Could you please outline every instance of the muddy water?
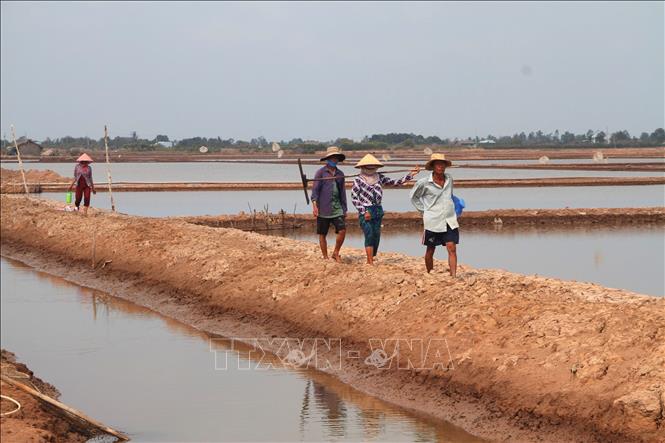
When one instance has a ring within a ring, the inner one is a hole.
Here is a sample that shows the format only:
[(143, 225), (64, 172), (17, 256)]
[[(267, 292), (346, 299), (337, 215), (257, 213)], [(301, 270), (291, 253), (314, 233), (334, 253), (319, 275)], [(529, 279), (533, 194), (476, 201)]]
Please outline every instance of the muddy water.
[[(41, 377), (55, 385), (62, 393), (62, 401), (130, 435), (133, 441), (421, 441), (473, 442), (478, 440), (453, 426), (414, 415), (358, 392), (321, 373), (283, 368), (273, 357), (276, 369), (257, 369), (258, 363), (245, 347), (237, 353), (228, 353), (228, 370), (215, 370), (215, 353), (211, 352), (209, 337), (191, 328), (133, 304), (35, 271), (17, 262), (1, 258), (1, 325), (2, 347), (13, 351)], [(223, 347), (214, 344), (213, 351), (224, 352)]]
[[(661, 226), (616, 229), (587, 227), (548, 230), (536, 228), (505, 228), (495, 231), (466, 230), (461, 232), (458, 254), (459, 262), (478, 268), (502, 269), (523, 274), (534, 274), (563, 279), (597, 283), (607, 287), (625, 289), (652, 296), (665, 296), (665, 228)], [(383, 230), (379, 251), (398, 252), (419, 257), (424, 254), (424, 247), (419, 243), (423, 231), (417, 230)], [(362, 232), (352, 225), (347, 233), (345, 245), (360, 248), (364, 246)], [(315, 232), (309, 231), (288, 231), (281, 234), (289, 237), (314, 242), (319, 242)], [(447, 261), (447, 253), (439, 247), (434, 259)], [(333, 242), (333, 235), (329, 233), (329, 244)]]
[[(665, 206), (665, 186), (661, 185), (639, 186), (546, 187), (538, 188), (461, 188), (454, 193), (466, 200), (467, 210), (550, 208), (601, 208)], [(262, 211), (267, 204), (270, 211), (277, 212), (282, 209), (289, 213), (303, 213), (311, 211), (311, 207), (306, 205), (303, 190), (278, 190), (276, 191), (203, 191), (161, 192), (124, 192), (114, 193), (116, 206), (120, 212), (133, 215), (154, 216), (236, 214), (241, 211), (248, 212), (250, 208)], [(388, 211), (414, 211), (409, 199), (409, 189), (386, 189), (384, 199), (384, 208)], [(101, 192), (92, 197), (92, 206), (111, 209), (109, 194)], [(62, 201), (64, 206), (65, 193), (43, 193), (39, 197)], [(350, 191), (347, 190), (347, 199), (350, 200)]]
[[(112, 165), (113, 180), (117, 182), (129, 181), (134, 182), (295, 182), (300, 180), (298, 168), (293, 164), (269, 164), (255, 163), (248, 165), (237, 163), (211, 162), (188, 163), (116, 163)], [(535, 170), (483, 169), (452, 168), (452, 173), (456, 179), (478, 179), (482, 178), (503, 179), (561, 177), (612, 177), (663, 176), (664, 172), (624, 171)], [(27, 168), (42, 170), (50, 169), (66, 177), (71, 177), (73, 173), (73, 163), (30, 163)], [(101, 163), (93, 167), (96, 181), (106, 181), (106, 166)], [(303, 165), (304, 171), (308, 177), (313, 177), (318, 165)], [(351, 165), (345, 165), (340, 168), (347, 174), (354, 174), (358, 171)], [(2, 163), (2, 168), (17, 169), (18, 163)]]

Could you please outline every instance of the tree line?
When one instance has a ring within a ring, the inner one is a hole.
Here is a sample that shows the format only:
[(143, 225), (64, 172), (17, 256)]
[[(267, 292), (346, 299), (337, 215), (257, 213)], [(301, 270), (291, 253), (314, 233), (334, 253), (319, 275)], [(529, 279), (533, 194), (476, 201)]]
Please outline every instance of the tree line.
[[(346, 150), (404, 149), (425, 145), (447, 147), (475, 145), (488, 147), (543, 148), (568, 147), (591, 147), (596, 146), (621, 147), (659, 146), (665, 144), (665, 129), (658, 128), (651, 132), (642, 132), (639, 136), (630, 134), (626, 129), (607, 134), (603, 131), (590, 130), (577, 134), (569, 131), (545, 133), (541, 131), (516, 133), (512, 135), (496, 136), (489, 134), (485, 137), (476, 137), (464, 139), (454, 139), (408, 133), (373, 134), (358, 141), (347, 138), (338, 138), (334, 140), (321, 141), (296, 138), (287, 141), (283, 140), (278, 142), (282, 149), (299, 153), (311, 153), (322, 150), (331, 145), (336, 145)], [(246, 140), (225, 139), (221, 137), (195, 137), (172, 140), (166, 135), (162, 134), (150, 139), (141, 137), (134, 131), (130, 136), (116, 136), (108, 140), (109, 149), (116, 151), (155, 151), (164, 150), (197, 151), (204, 145), (210, 153), (231, 149), (252, 152), (271, 150), (272, 143), (263, 137), (259, 137)], [(104, 139), (65, 136), (58, 138), (47, 138), (39, 143), (46, 149), (53, 148), (69, 150), (98, 150), (104, 148)], [(13, 153), (13, 145), (5, 138), (2, 143), (7, 153)]]

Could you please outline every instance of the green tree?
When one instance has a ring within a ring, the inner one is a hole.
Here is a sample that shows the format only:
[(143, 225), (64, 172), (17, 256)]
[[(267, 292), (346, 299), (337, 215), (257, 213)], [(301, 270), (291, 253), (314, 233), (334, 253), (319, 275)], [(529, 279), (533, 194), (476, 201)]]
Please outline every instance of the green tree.
[(624, 142), (630, 140), (630, 135), (628, 131), (624, 130), (622, 131), (618, 131), (612, 134), (610, 138), (611, 142), (615, 143), (620, 142)]
[(575, 139), (575, 135), (572, 133), (568, 131), (565, 131), (561, 136), (561, 142), (564, 144), (572, 143)]
[(652, 142), (654, 142), (658, 144), (662, 144), (665, 140), (665, 129), (661, 128), (657, 128), (651, 135), (650, 137)]

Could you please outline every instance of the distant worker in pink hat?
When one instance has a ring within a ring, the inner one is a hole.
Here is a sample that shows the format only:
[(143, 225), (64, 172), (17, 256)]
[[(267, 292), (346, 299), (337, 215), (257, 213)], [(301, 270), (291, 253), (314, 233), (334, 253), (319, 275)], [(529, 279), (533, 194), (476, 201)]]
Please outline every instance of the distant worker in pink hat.
[(76, 210), (78, 211), (82, 198), (84, 201), (83, 215), (86, 215), (90, 205), (91, 193), (96, 194), (96, 192), (92, 176), (92, 168), (90, 164), (94, 161), (90, 156), (84, 153), (77, 159), (77, 164), (74, 170), (74, 180), (69, 187), (70, 192), (74, 186), (76, 187), (75, 196), (75, 202)]

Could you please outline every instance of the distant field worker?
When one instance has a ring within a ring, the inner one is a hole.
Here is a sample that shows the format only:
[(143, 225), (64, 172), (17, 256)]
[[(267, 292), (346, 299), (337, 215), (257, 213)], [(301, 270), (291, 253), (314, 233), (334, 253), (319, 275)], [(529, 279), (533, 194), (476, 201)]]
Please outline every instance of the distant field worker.
[(452, 197), (453, 179), (451, 175), (445, 172), (446, 168), (452, 165), (451, 161), (447, 160), (444, 154), (434, 153), (426, 165), (426, 170), (433, 171), (429, 176), (421, 179), (414, 185), (410, 195), (413, 206), (423, 214), (424, 228), (422, 243), (427, 247), (425, 257), (426, 268), (428, 273), (433, 269), (433, 257), (437, 245), (443, 245), (447, 248), (450, 273), (452, 277), (456, 277), (457, 261), (456, 246), (459, 242), (459, 226)]
[(317, 233), (319, 237), (319, 242), (323, 258), (328, 259), (327, 244), (327, 236), (331, 223), (334, 227), (336, 234), (336, 244), (331, 258), (341, 263), (341, 258), (339, 253), (345, 238), (346, 229), (345, 220), (347, 209), (347, 203), (345, 189), (345, 175), (338, 167), (338, 163), (343, 162), (346, 158), (339, 147), (332, 146), (327, 148), (326, 155), (320, 159), (325, 165), (316, 172), (311, 197), (314, 215), (317, 219)]
[(384, 165), (371, 154), (367, 154), (354, 166), (362, 171), (354, 180), (351, 193), (352, 202), (359, 214), (359, 223), (364, 235), (364, 243), (367, 259), (367, 264), (373, 264), (373, 259), (377, 254), (380, 239), (382, 218), (384, 214), (382, 206), (383, 185), (398, 186), (413, 179), (421, 169), (417, 166), (407, 175), (397, 180), (389, 178), (377, 171)]
[(87, 216), (87, 211), (90, 205), (91, 193), (96, 194), (96, 192), (92, 176), (92, 168), (90, 164), (94, 160), (84, 152), (77, 160), (77, 164), (74, 170), (74, 180), (69, 187), (70, 192), (75, 186), (75, 203), (76, 209), (78, 212), (80, 205), (82, 199), (84, 203), (83, 214)]

